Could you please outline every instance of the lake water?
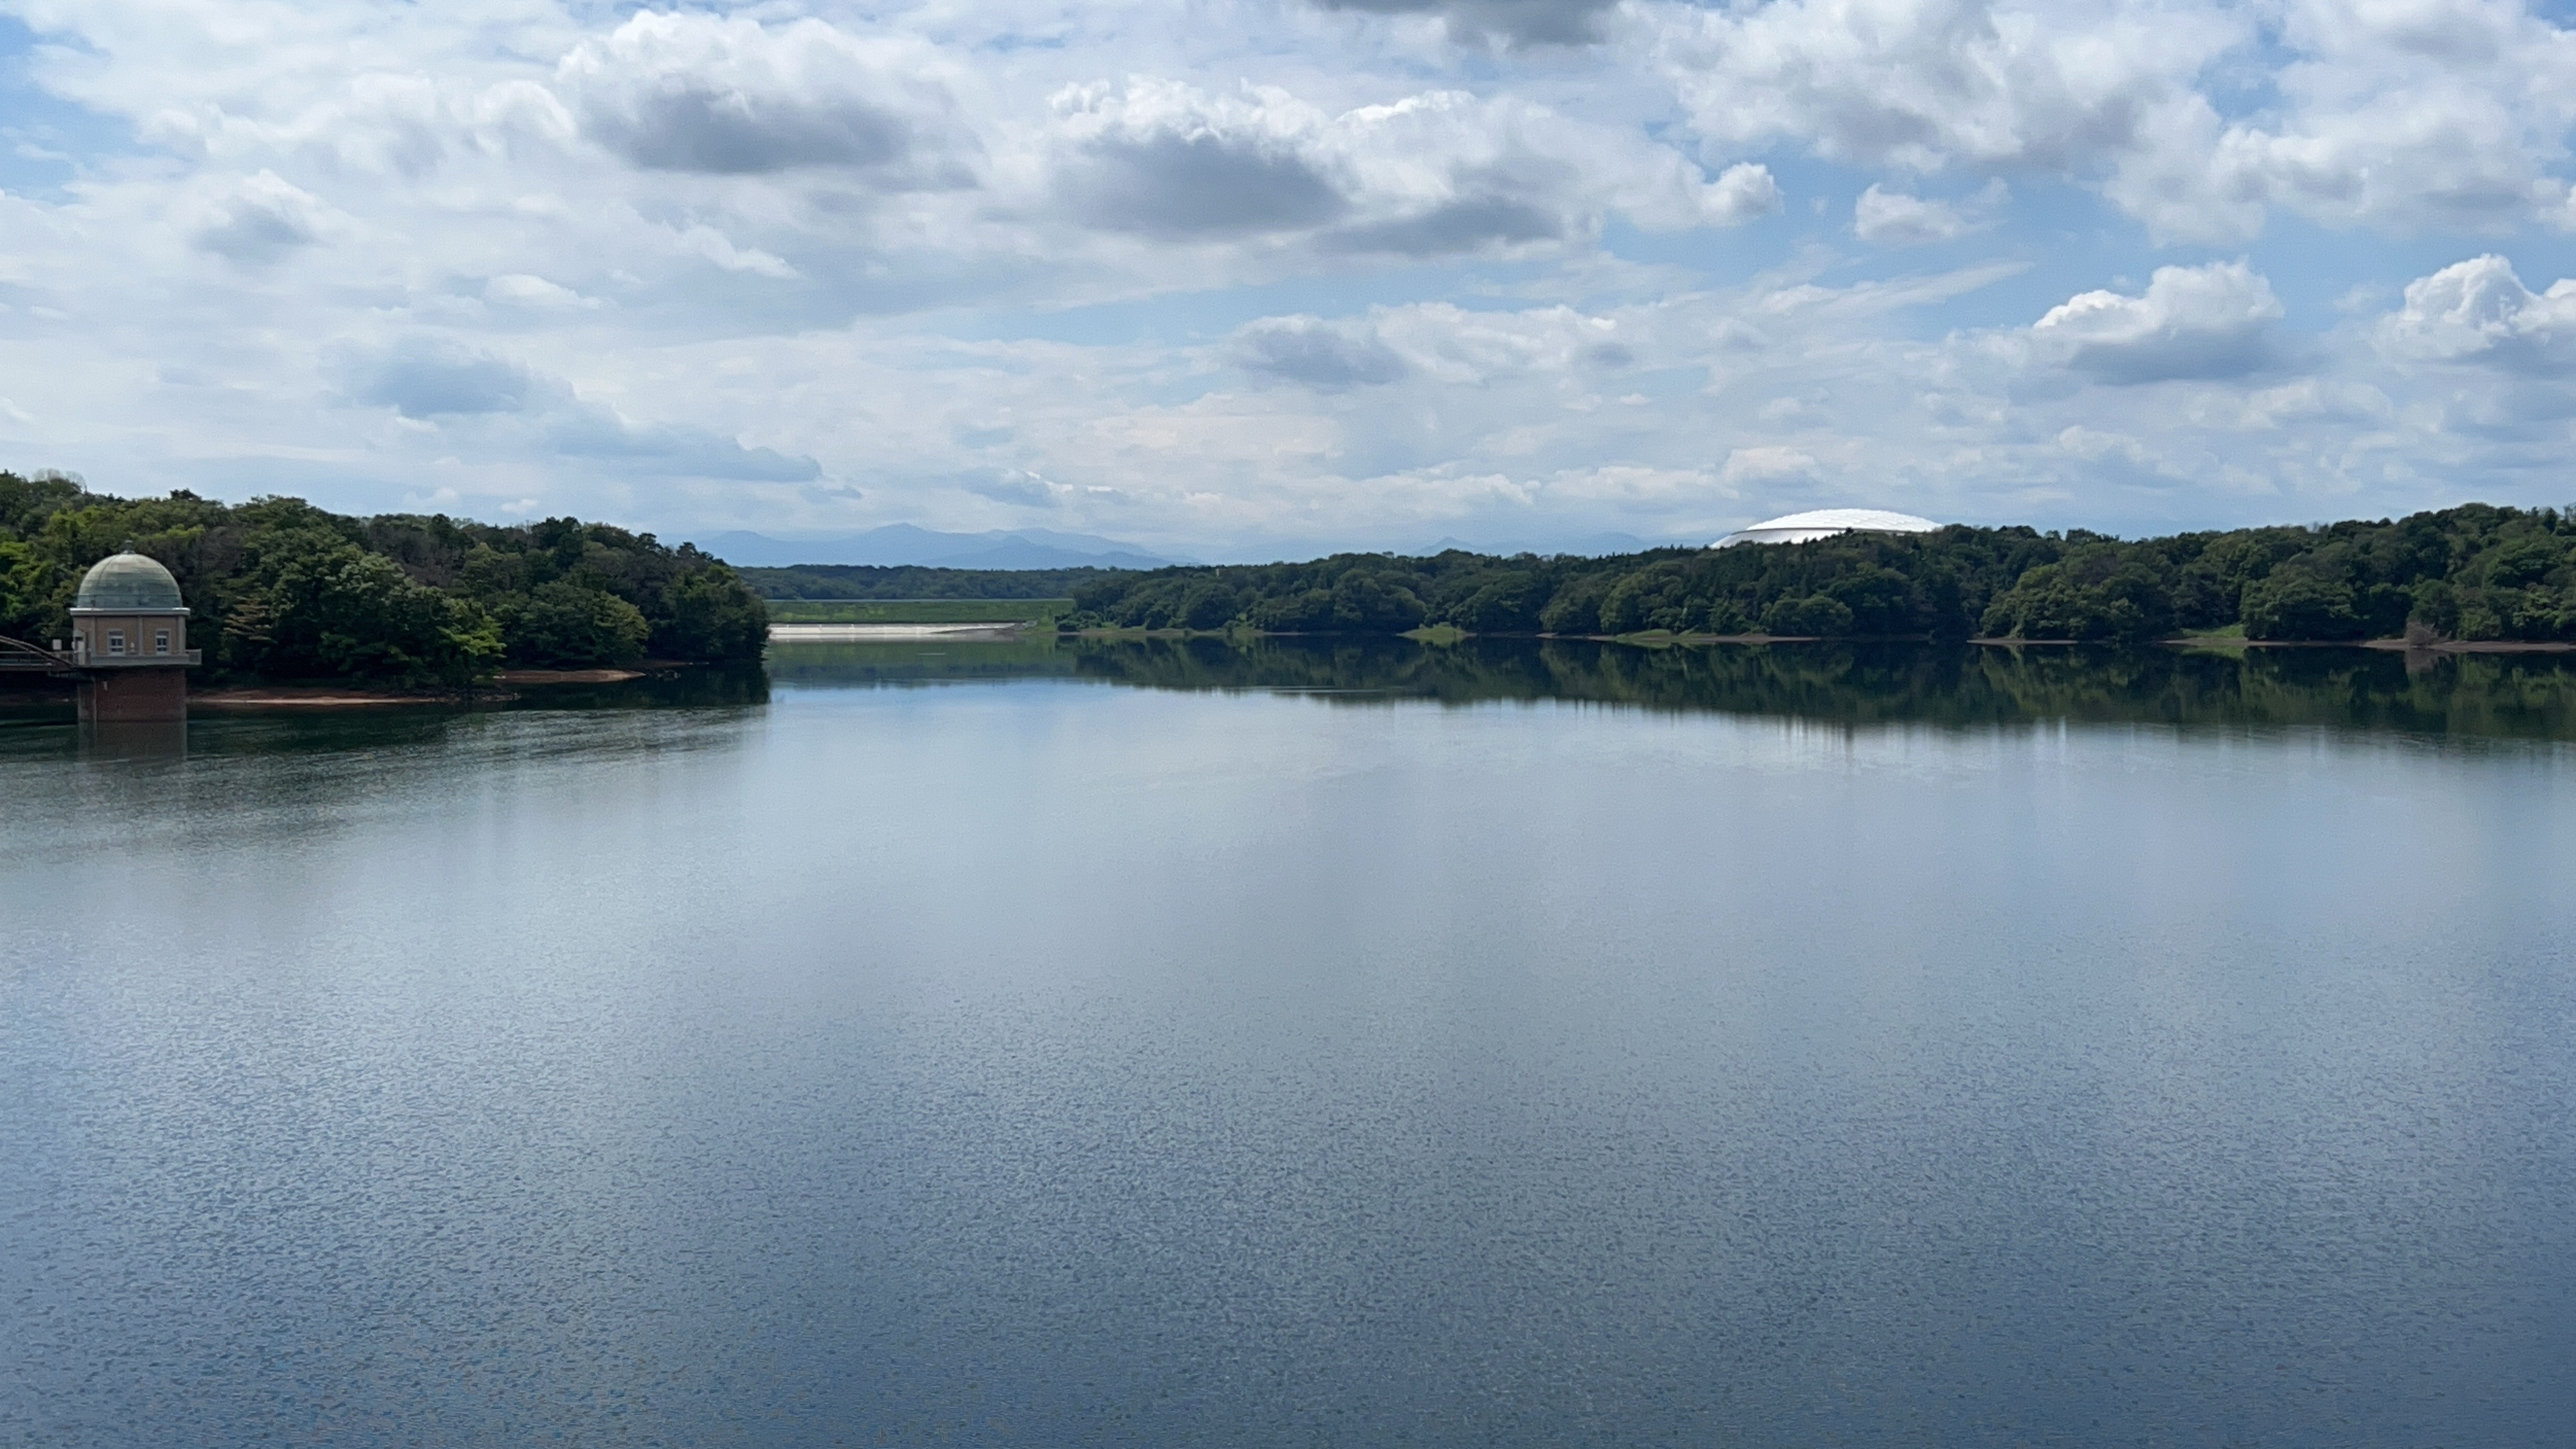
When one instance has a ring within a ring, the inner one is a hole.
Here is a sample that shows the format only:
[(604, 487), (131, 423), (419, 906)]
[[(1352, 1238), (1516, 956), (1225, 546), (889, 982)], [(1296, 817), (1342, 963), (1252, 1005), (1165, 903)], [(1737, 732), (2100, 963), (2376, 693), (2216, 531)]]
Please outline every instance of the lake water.
[(198, 718), (183, 736), (84, 737), (40, 710), (0, 729), (0, 1445), (1753, 1444), (2558, 1445), (2576, 1418), (2576, 673), (2552, 661), (2416, 660), (2333, 651), (2274, 658), (1269, 645), (1060, 649), (1047, 644), (782, 652), (767, 678), (700, 679), (485, 712)]

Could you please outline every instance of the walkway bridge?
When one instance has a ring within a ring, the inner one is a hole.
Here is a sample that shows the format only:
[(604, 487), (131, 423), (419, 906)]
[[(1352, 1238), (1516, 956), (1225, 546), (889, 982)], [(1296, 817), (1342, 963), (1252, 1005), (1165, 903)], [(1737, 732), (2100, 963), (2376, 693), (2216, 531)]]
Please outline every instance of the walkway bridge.
[(15, 673), (39, 673), (76, 677), (85, 672), (81, 663), (68, 654), (6, 636), (0, 636), (0, 671)]

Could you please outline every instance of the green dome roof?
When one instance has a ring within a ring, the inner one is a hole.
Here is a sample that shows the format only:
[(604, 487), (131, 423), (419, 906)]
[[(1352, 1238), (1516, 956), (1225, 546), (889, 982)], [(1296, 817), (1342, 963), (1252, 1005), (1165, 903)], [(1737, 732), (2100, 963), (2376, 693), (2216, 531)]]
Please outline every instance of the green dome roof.
[(162, 564), (130, 549), (107, 557), (90, 568), (80, 585), (73, 607), (77, 609), (184, 611), (183, 599), (175, 579)]

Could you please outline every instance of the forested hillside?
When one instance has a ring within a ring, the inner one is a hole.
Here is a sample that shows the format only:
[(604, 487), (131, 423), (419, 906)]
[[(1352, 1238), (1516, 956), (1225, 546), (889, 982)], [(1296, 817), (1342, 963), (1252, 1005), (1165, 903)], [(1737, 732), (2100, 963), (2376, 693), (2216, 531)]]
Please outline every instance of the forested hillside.
[(1089, 567), (1018, 570), (963, 569), (922, 566), (802, 565), (775, 567), (742, 567), (737, 570), (747, 586), (767, 600), (810, 600), (1059, 599), (1070, 595), (1077, 586), (1118, 575), (1118, 570)]
[(726, 564), (693, 548), (567, 517), (508, 527), (413, 515), (343, 517), (292, 498), (270, 497), (231, 507), (180, 490), (164, 498), (129, 500), (88, 493), (70, 480), (0, 473), (0, 634), (34, 640), (60, 639), (80, 579), (90, 564), (130, 542), (171, 569), (193, 614), (189, 636), (214, 674), (418, 685), (460, 685), (502, 666), (577, 667), (627, 664), (646, 658), (707, 662), (758, 658), (766, 639), (766, 608)]
[(2418, 631), (2465, 640), (2576, 640), (2576, 513), (2469, 505), (2398, 520), (2192, 533), (2129, 542), (2088, 532), (1954, 526), (1924, 536), (1857, 534), (1806, 544), (1659, 551), (1618, 558), (1342, 555), (1303, 564), (1175, 568), (1109, 576), (1078, 585), (1065, 627), (1217, 629), (1237, 625), (1270, 632), (1383, 634), (1442, 624), (1479, 634), (1624, 634), (1642, 632), (1868, 637), (1932, 636), (2136, 641), (2240, 627), (2253, 640), (2355, 640)]

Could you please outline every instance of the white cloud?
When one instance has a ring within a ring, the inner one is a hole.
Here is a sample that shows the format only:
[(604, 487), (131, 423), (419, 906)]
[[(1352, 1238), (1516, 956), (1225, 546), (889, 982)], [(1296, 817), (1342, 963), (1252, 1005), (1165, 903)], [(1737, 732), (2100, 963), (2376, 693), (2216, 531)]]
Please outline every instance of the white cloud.
[(1810, 477), (1817, 467), (1817, 459), (1799, 448), (1781, 445), (1760, 445), (1734, 449), (1729, 454), (1721, 471), (1721, 477), (1729, 486), (1738, 487), (1749, 482), (1772, 482)]
[[(2277, 207), (2335, 226), (2511, 225), (2567, 212), (2566, 135), (2576, 120), (2576, 34), (2529, 12), (2519, 0), (2295, 0), (2258, 10), (2206, 0), (1996, 3), (1992, 0), (1775, 0), (1719, 9), (1665, 8), (1655, 58), (1703, 136), (1729, 150), (1779, 141), (1861, 166), (2059, 176), (2090, 184), (2165, 237), (2226, 242), (2258, 236)], [(2270, 93), (2259, 105), (2241, 99), (2250, 74)]]
[(2549, 173), (2567, 160), (2565, 136), (2576, 119), (2576, 36), (2508, 0), (2298, 0), (2279, 11), (2279, 41), (2292, 58), (2272, 76), (2281, 103), (2266, 114), (2226, 118), (2209, 102), (2170, 114), (2152, 152), (2127, 163), (2109, 191), (2133, 211), (2174, 236), (2221, 238), (2250, 236), (2261, 226), (2265, 206), (2280, 206), (2329, 224), (2411, 230), (2433, 223), (2455, 226), (2511, 225), (2539, 214), (2566, 196), (2567, 186)]
[(2212, 391), (2194, 401), (2194, 421), (2206, 426), (2279, 431), (2320, 424), (2343, 425), (2366, 428), (2383, 426), (2393, 419), (2395, 408), (2385, 391), (2369, 383), (2310, 377), (2246, 393)]
[(2143, 295), (2132, 297), (2104, 290), (2082, 293), (2051, 309), (2029, 330), (2038, 356), (2113, 384), (2238, 377), (2270, 365), (2276, 359), (2271, 329), (2285, 313), (2266, 280), (2241, 260), (2200, 267), (2158, 267)]
[(728, 272), (753, 274), (777, 280), (792, 280), (799, 275), (796, 269), (780, 257), (758, 248), (742, 247), (714, 227), (702, 223), (690, 226), (672, 235), (672, 244), (680, 253), (701, 258)]
[(1619, 369), (1634, 364), (1635, 353), (1617, 318), (1594, 315), (1561, 305), (1510, 312), (1471, 310), (1449, 303), (1424, 303), (1377, 310), (1373, 315), (1374, 330), (1425, 377), (1450, 386), (1489, 386), (1508, 380), (1529, 379), (1551, 385), (1583, 368)]
[(354, 404), (392, 407), (402, 415), (419, 421), (443, 416), (518, 412), (530, 406), (538, 387), (526, 368), (484, 351), (444, 340), (415, 336), (381, 349), (344, 349), (336, 364), (346, 396)]
[(1466, 43), (1491, 46), (1583, 45), (1602, 39), (1602, 15), (1615, 8), (1618, 0), (1316, 0), (1323, 8), (1389, 15), (1436, 15), (1443, 20), (1451, 37)]
[(1068, 209), (1088, 226), (1169, 238), (1314, 228), (1348, 213), (1357, 180), (1331, 143), (1331, 117), (1275, 88), (1248, 91), (1240, 96), (1210, 96), (1184, 84), (1142, 77), (1122, 85), (1094, 84), (1061, 92), (1054, 100), (1071, 154), (1056, 175)]
[(316, 197), (264, 169), (205, 200), (190, 239), (197, 248), (247, 267), (266, 267), (334, 233), (347, 231), (346, 218)]
[(965, 184), (969, 179), (958, 153), (944, 77), (951, 64), (936, 49), (904, 36), (852, 34), (812, 17), (770, 27), (749, 18), (646, 11), (633, 16), (606, 37), (584, 41), (562, 59), (557, 85), (577, 98), (585, 131), (629, 164), (653, 170), (721, 176), (758, 175), (814, 168), (852, 173), (874, 185), (898, 188)]
[(1666, 13), (1657, 58), (1702, 133), (1728, 147), (1789, 139), (1832, 159), (1932, 171), (1954, 164), (2067, 172), (2134, 144), (2151, 114), (2188, 99), (2190, 78), (2244, 37), (2243, 24), (2212, 7), (2048, 4), (2010, 8), (1977, 0), (1774, 0), (1720, 10), (1675, 9)]
[(1027, 508), (1057, 508), (1066, 503), (1076, 491), (1069, 486), (1053, 482), (1039, 475), (1016, 469), (1008, 469), (994, 475), (970, 477), (961, 483), (966, 491), (997, 502)]
[(601, 299), (587, 296), (541, 277), (520, 273), (490, 277), (486, 282), (483, 293), (487, 300), (502, 305), (544, 311), (596, 310), (607, 304)]
[(1395, 382), (1409, 370), (1404, 359), (1375, 336), (1372, 329), (1332, 324), (1310, 316), (1265, 319), (1242, 329), (1236, 337), (1236, 363), (1255, 375), (1329, 391)]
[(760, 481), (801, 481), (819, 476), (820, 468), (811, 458), (793, 456), (684, 424), (636, 424), (606, 405), (581, 398), (568, 382), (487, 350), (446, 338), (414, 333), (382, 345), (343, 342), (330, 349), (326, 363), (344, 403), (361, 408), (385, 408), (436, 433), (440, 445), (511, 451), (535, 448), (562, 458), (605, 461), (621, 469), (661, 475)]
[(2148, 466), (2152, 456), (2138, 439), (2127, 434), (2107, 432), (2079, 425), (2070, 425), (2059, 432), (2055, 439), (2057, 447), (2092, 462), (2115, 456), (2134, 465)]
[(1737, 481), (1746, 475), (1733, 469), (1717, 474), (1705, 468), (1610, 465), (1563, 470), (1538, 481), (1535, 495), (1560, 503), (1608, 504), (1655, 515), (1682, 509), (1716, 507), (1737, 496)]
[(2560, 279), (2544, 293), (2529, 292), (2506, 259), (2490, 254), (2454, 264), (2406, 285), (2402, 307), (2381, 320), (2377, 337), (2385, 351), (2400, 359), (2476, 363), (2522, 372), (2559, 374), (2576, 364), (2576, 280)]
[(1888, 191), (1874, 183), (1855, 201), (1854, 230), (1861, 240), (1877, 244), (1905, 245), (1952, 240), (1968, 229), (1968, 222), (1949, 204)]
[(1248, 87), (1228, 96), (1157, 77), (1071, 87), (1054, 97), (1062, 152), (1052, 173), (1062, 209), (1089, 227), (1171, 242), (1299, 234), (1327, 255), (1436, 256), (1564, 242), (1590, 230), (1604, 214), (1618, 213), (1653, 231), (1740, 225), (1779, 206), (1778, 186), (1759, 164), (1738, 163), (1712, 179), (1681, 154), (1636, 135), (1574, 121), (1525, 102), (1436, 90), (1332, 114), (1275, 87)]

